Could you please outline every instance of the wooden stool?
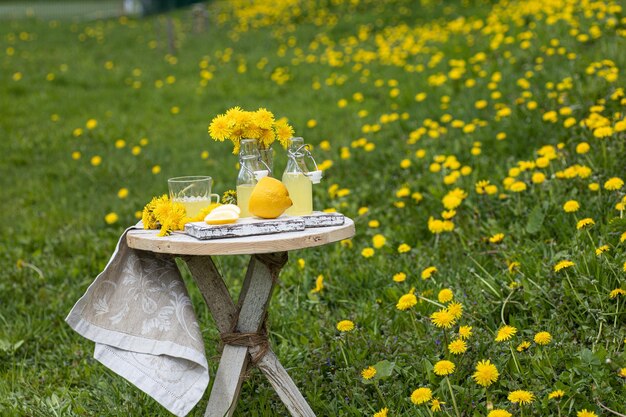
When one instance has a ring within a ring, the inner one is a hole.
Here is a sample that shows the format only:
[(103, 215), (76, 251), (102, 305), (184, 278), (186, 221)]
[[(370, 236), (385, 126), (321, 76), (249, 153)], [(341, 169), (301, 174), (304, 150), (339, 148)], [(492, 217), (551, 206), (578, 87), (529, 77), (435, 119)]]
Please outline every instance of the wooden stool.
[[(127, 243), (132, 248), (181, 256), (185, 261), (215, 321), (220, 334), (235, 333), (258, 333), (262, 330), (272, 292), (280, 271), (287, 260), (287, 251), (323, 245), (352, 237), (355, 232), (353, 220), (346, 218), (344, 225), (319, 228), (308, 228), (303, 231), (255, 236), (201, 241), (181, 233), (175, 233), (166, 237), (158, 237), (156, 231), (146, 230), (134, 230), (127, 233)], [(272, 350), (267, 346), (255, 345), (251, 347), (238, 345), (225, 344), (220, 360), (204, 417), (215, 417), (232, 416), (236, 407), (243, 379), (251, 357), (258, 355), (260, 350), (266, 351), (256, 364), (267, 378), (292, 416), (315, 417), (314, 413)], [(236, 305), (231, 298), (224, 280), (217, 270), (211, 255), (251, 255), (244, 282)]]

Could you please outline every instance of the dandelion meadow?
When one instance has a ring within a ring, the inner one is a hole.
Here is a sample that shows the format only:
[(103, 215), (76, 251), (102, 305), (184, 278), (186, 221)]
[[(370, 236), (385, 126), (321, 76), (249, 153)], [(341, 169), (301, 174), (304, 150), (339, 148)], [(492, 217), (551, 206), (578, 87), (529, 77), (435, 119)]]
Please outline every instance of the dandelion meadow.
[[(62, 320), (107, 262), (123, 229), (137, 221), (146, 202), (167, 191), (166, 178), (182, 175), (212, 175), (217, 193), (234, 189), (238, 167), (230, 146), (212, 141), (207, 130), (212, 118), (235, 106), (269, 109), (305, 138), (325, 175), (314, 189), (314, 208), (345, 213), (356, 221), (356, 237), (337, 244), (291, 253), (270, 306), (269, 329), (275, 352), (318, 416), (617, 416), (626, 414), (626, 146), (626, 11), (622, 2), (582, 0), (419, 1), (359, 0), (284, 0), (272, 2), (235, 0), (208, 2), (208, 27), (196, 32), (188, 9), (171, 13), (174, 49), (168, 43), (166, 17), (119, 18), (91, 21), (20, 19), (0, 23), (0, 141), (3, 226), (0, 235), (0, 416), (73, 416), (168, 415), (155, 401), (92, 359), (93, 344), (77, 335)], [(280, 416), (289, 414), (259, 371), (249, 372), (235, 416)], [(185, 273), (210, 358), (218, 356), (218, 335), (197, 288)], [(247, 257), (216, 258), (234, 295), (240, 289)], [(287, 157), (277, 146), (276, 169), (282, 173)], [(190, 415), (203, 416), (209, 392)], [(210, 360), (210, 372), (213, 379), (218, 360)]]

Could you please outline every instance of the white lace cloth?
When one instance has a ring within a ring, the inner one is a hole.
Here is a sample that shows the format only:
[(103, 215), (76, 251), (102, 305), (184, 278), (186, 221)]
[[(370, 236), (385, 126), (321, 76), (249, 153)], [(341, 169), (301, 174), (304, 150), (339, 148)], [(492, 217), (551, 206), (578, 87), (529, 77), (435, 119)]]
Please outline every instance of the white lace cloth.
[(94, 358), (135, 385), (177, 416), (185, 416), (200, 400), (209, 382), (208, 368), (203, 341), (194, 311), (183, 281), (173, 257), (129, 248), (126, 242), (126, 234), (130, 228), (122, 234), (115, 251), (104, 270), (100, 273), (66, 318), (67, 323), (82, 336), (95, 342)]

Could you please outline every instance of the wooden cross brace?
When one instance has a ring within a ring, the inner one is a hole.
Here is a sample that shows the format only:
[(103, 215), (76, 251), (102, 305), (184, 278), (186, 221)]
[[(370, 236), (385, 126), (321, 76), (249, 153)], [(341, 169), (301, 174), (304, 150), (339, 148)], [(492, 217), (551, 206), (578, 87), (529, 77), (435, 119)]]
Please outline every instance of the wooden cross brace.
[[(227, 333), (233, 331), (233, 322), (237, 320), (235, 331), (245, 333), (255, 333), (261, 330), (275, 283), (282, 267), (287, 262), (287, 252), (280, 252), (251, 256), (244, 282), (236, 306), (231, 298), (225, 283), (210, 256), (183, 256), (201, 292), (220, 333)], [(251, 354), (257, 353), (259, 347), (250, 348), (225, 344), (214, 381), (205, 415), (205, 417), (231, 417), (235, 410), (241, 387)], [(267, 378), (292, 416), (303, 417), (315, 417), (314, 413), (274, 353), (270, 348), (256, 365)]]

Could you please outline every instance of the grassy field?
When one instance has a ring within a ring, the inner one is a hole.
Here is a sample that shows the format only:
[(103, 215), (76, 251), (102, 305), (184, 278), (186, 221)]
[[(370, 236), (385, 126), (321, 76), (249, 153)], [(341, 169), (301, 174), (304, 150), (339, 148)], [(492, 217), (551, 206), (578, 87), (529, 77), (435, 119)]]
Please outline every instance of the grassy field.
[[(208, 30), (196, 34), (188, 10), (172, 13), (176, 52), (168, 50), (166, 18), (101, 20), (85, 23), (23, 19), (0, 24), (0, 211), (6, 219), (0, 233), (0, 416), (73, 416), (168, 415), (164, 408), (92, 359), (93, 344), (77, 335), (63, 322), (66, 314), (106, 263), (119, 236), (152, 197), (167, 192), (167, 177), (210, 174), (219, 193), (235, 187), (237, 161), (229, 144), (211, 141), (206, 129), (213, 117), (236, 105), (252, 111), (262, 106), (289, 120), (298, 135), (314, 145), (314, 155), (326, 170), (323, 182), (314, 189), (315, 208), (341, 211), (355, 220), (358, 232), (352, 240), (291, 254), (270, 307), (270, 329), (275, 351), (319, 416), (605, 416), (626, 414), (626, 319), (625, 120), (626, 16), (619, 2), (579, 0), (477, 1), (284, 0), (279, 2), (241, 1), (210, 3)], [(236, 416), (274, 416), (288, 413), (257, 370), (245, 382)], [(215, 374), (218, 336), (196, 287), (184, 274), (204, 333), (213, 378)], [(247, 258), (216, 259), (234, 294), (238, 292)], [(277, 145), (276, 172), (281, 173), (287, 157)], [(209, 392), (190, 415), (202, 416)]]

